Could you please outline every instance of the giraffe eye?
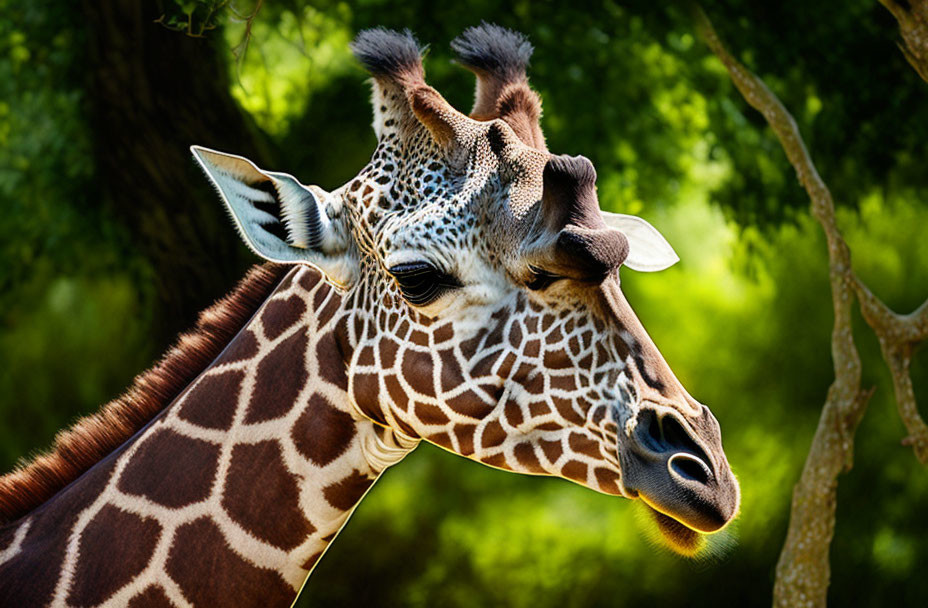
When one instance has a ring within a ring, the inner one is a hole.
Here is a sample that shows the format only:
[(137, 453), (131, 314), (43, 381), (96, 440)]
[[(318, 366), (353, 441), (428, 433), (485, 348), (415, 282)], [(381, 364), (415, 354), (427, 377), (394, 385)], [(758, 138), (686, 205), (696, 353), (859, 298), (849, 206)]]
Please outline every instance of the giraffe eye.
[(447, 291), (461, 286), (460, 282), (454, 277), (443, 272), (426, 262), (412, 262), (397, 265), (390, 268), (389, 272), (396, 281), (404, 298), (411, 304), (418, 306), (423, 306), (429, 304)]
[(526, 287), (531, 290), (536, 291), (544, 289), (553, 283), (562, 278), (538, 267), (530, 266), (530, 270), (532, 274), (532, 278), (526, 282)]

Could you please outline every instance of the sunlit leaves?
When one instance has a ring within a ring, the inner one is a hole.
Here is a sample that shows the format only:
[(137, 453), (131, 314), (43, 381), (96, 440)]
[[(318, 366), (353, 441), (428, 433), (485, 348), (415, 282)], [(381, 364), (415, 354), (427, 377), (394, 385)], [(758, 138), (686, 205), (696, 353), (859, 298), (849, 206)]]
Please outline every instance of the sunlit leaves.
[[(233, 94), (247, 111), (253, 115), (265, 131), (279, 137), (287, 132), (292, 120), (300, 114), (311, 101), (315, 90), (323, 88), (334, 78), (356, 68), (348, 47), (353, 34), (347, 23), (348, 7), (341, 7), (332, 14), (306, 6), (294, 12), (284, 11), (274, 20), (231, 21), (226, 29), (226, 40), (241, 53), (234, 65), (235, 70)], [(248, 48), (241, 46), (245, 35), (257, 42)]]

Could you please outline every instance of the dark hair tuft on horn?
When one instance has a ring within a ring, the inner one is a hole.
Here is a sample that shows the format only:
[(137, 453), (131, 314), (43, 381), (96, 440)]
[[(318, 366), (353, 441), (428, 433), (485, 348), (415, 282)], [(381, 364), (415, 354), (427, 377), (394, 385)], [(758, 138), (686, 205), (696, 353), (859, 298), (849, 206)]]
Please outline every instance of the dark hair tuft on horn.
[(425, 50), (418, 42), (410, 30), (398, 31), (378, 27), (360, 31), (351, 44), (351, 48), (355, 56), (373, 77), (382, 77), (392, 79), (399, 79), (410, 76), (423, 76), (421, 57)]
[(458, 57), (458, 62), (477, 76), (477, 85), (471, 117), (481, 121), (501, 119), (511, 126), (523, 143), (542, 151), (548, 150), (539, 123), (541, 112), (541, 103), (537, 94), (528, 86), (527, 69), (533, 49), (525, 35), (485, 22), (478, 26), (469, 28), (451, 43)]
[(461, 64), (473, 70), (480, 70), (500, 74), (506, 80), (515, 80), (524, 77), (534, 48), (524, 35), (494, 24), (483, 22), (481, 25), (469, 28), (452, 41), (451, 45)]

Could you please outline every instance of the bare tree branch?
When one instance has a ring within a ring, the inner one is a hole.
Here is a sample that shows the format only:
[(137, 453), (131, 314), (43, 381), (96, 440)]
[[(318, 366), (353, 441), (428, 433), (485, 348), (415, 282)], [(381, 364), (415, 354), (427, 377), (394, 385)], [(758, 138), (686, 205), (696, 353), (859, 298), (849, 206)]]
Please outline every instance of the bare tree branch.
[(800, 181), (812, 200), (812, 212), (824, 229), (828, 245), (831, 289), (835, 319), (832, 334), (832, 353), (836, 378), (830, 387), (801, 477), (794, 489), (788, 535), (777, 566), (773, 605), (786, 607), (825, 606), (830, 576), (828, 553), (835, 526), (837, 476), (851, 467), (854, 433), (864, 413), (872, 391), (862, 391), (860, 385), (861, 363), (853, 338), (851, 315), (854, 293), (851, 277), (850, 252), (838, 229), (831, 193), (815, 168), (793, 118), (764, 82), (739, 63), (726, 49), (703, 11), (696, 7), (694, 16), (697, 32), (725, 66), (733, 82), (748, 103), (762, 113), (779, 140)]
[(928, 0), (908, 0), (902, 3), (895, 0), (879, 0), (879, 2), (891, 12), (899, 24), (902, 42), (899, 46), (905, 57), (922, 79), (928, 82)]
[[(794, 119), (761, 79), (749, 71), (728, 52), (703, 11), (697, 7), (693, 10), (696, 29), (707, 45), (724, 64), (733, 82), (748, 103), (763, 115), (774, 132), (812, 202), (812, 213), (824, 229), (828, 245), (832, 296), (835, 318), (832, 334), (832, 351), (835, 373), (801, 477), (794, 489), (789, 531), (777, 565), (774, 598), (774, 606), (825, 606), (830, 573), (828, 554), (834, 530), (837, 481), (838, 474), (851, 468), (854, 435), (873, 390), (860, 390), (861, 364), (852, 333), (851, 312), (854, 296), (859, 300), (863, 317), (879, 339), (884, 357), (891, 372), (900, 415), (909, 433), (902, 443), (911, 446), (921, 464), (928, 464), (928, 427), (918, 412), (909, 371), (912, 354), (917, 346), (928, 339), (928, 300), (908, 316), (895, 313), (873, 294), (853, 272), (848, 247), (837, 226), (833, 199), (810, 157)], [(924, 80), (928, 81), (928, 0), (911, 0), (904, 6), (892, 0), (880, 0), (899, 20), (907, 58)]]
[(910, 435), (903, 440), (903, 444), (912, 446), (916, 456), (922, 464), (928, 465), (928, 427), (918, 412), (909, 369), (912, 355), (916, 347), (928, 338), (928, 300), (913, 312), (908, 315), (900, 315), (894, 312), (870, 291), (856, 276), (852, 276), (855, 290), (861, 306), (862, 315), (879, 339), (883, 356), (891, 372), (899, 413)]

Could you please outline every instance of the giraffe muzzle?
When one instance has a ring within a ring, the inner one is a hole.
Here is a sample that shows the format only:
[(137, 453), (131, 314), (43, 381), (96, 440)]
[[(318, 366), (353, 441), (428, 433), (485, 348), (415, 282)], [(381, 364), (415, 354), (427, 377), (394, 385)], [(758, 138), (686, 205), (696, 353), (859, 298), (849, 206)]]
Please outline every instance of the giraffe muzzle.
[(650, 407), (644, 403), (634, 429), (620, 449), (625, 487), (633, 494), (637, 494), (648, 507), (660, 514), (670, 518), (697, 532), (710, 533), (720, 530), (734, 518), (738, 510), (740, 491), (722, 449), (719, 425), (705, 406), (698, 416), (686, 420), (678, 413)]

